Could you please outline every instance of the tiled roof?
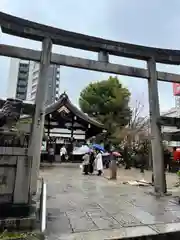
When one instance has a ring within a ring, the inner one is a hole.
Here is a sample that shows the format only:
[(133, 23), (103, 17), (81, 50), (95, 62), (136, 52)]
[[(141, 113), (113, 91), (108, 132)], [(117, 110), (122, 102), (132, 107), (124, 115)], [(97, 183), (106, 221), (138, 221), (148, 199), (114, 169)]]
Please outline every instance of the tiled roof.
[(80, 110), (74, 105), (73, 105), (68, 96), (66, 93), (62, 93), (64, 94), (61, 94), (58, 101), (46, 107), (46, 114), (50, 114), (57, 110), (63, 106), (67, 107), (73, 114), (87, 122), (95, 126), (100, 128), (104, 128), (104, 125), (101, 123), (90, 117), (86, 114)]

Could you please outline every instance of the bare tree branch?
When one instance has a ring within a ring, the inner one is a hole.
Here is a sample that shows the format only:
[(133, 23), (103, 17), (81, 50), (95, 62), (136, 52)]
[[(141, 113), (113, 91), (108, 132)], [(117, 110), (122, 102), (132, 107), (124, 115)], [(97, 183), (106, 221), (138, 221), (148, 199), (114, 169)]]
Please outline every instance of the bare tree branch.
[(126, 127), (122, 129), (118, 129), (116, 133), (116, 135), (119, 139), (123, 139), (129, 137), (131, 140), (132, 141), (134, 140), (136, 135), (145, 134), (143, 135), (147, 134), (149, 125), (148, 117), (147, 116), (143, 117), (142, 114), (144, 107), (144, 106), (140, 101), (136, 100), (135, 108), (134, 106), (132, 109), (132, 115), (131, 119), (129, 123)]

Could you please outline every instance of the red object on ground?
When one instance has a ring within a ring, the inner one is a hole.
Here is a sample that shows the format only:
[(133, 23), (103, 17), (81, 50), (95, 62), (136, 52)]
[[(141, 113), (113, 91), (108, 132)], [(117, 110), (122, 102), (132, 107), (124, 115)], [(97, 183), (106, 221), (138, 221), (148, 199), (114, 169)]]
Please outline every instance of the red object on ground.
[(177, 150), (173, 152), (173, 157), (174, 161), (180, 160), (180, 151), (178, 150)]
[(113, 155), (119, 157), (122, 155), (118, 152), (112, 152)]

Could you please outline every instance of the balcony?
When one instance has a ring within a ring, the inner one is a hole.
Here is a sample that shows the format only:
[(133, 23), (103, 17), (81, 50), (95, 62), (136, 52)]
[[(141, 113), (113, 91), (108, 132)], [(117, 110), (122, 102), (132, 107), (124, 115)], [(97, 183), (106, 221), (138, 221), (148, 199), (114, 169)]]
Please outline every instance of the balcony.
[(23, 73), (21, 74), (28, 73), (29, 72), (29, 68), (27, 67), (28, 68), (24, 67), (20, 67), (22, 68), (19, 68), (19, 73)]
[(16, 96), (16, 98), (23, 100), (25, 100), (26, 99), (26, 95), (24, 94), (17, 93)]
[(28, 73), (26, 72), (27, 73), (23, 73), (19, 72), (18, 77), (18, 79), (26, 80), (28, 77)]
[(23, 79), (24, 80), (18, 79), (17, 87), (18, 86), (19, 87), (23, 87), (27, 86), (27, 81)]

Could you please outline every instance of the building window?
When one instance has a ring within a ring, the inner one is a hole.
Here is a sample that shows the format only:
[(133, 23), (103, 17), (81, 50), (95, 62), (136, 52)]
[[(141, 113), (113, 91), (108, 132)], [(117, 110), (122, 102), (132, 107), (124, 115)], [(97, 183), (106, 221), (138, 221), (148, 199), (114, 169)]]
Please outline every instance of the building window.
[(34, 78), (33, 77), (32, 84), (36, 84), (35, 83), (37, 84), (38, 80), (38, 77)]
[(36, 94), (36, 90), (38, 89), (34, 89), (31, 93), (31, 95), (32, 95)]
[(23, 87), (27, 86), (27, 81), (26, 81), (19, 79), (18, 80), (17, 86), (22, 86), (20, 87), (24, 86)]
[(36, 71), (38, 70), (39, 72), (39, 63), (38, 62), (34, 62), (33, 70)]
[(26, 88), (22, 87), (18, 86), (20, 87), (17, 87), (17, 93), (26, 93)]
[(27, 71), (26, 73), (23, 73), (19, 72), (18, 77), (18, 78), (23, 80), (27, 80), (28, 76), (28, 75)]
[(37, 85), (32, 85), (32, 93), (35, 89), (36, 91)]
[(19, 72), (21, 74), (28, 74), (28, 69), (20, 69)]
[(33, 78), (38, 78), (39, 76), (39, 70), (37, 70), (33, 72)]
[(23, 100), (25, 100), (26, 99), (26, 95), (24, 94), (17, 93), (16, 96), (16, 98)]
[(29, 71), (29, 65), (25, 66), (20, 65), (19, 68), (19, 72), (24, 73), (28, 73)]
[(31, 93), (31, 98), (34, 99), (35, 99), (36, 95), (36, 91)]
[(20, 63), (20, 67), (29, 67), (29, 64), (27, 63)]

